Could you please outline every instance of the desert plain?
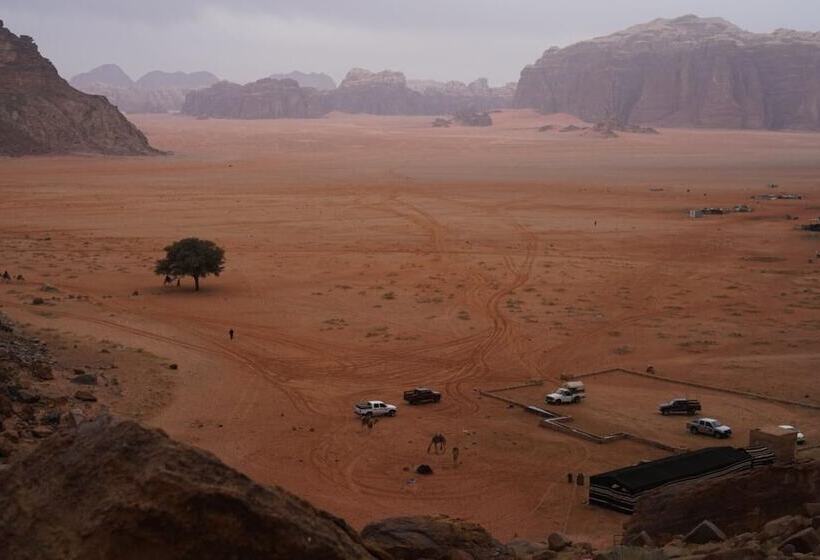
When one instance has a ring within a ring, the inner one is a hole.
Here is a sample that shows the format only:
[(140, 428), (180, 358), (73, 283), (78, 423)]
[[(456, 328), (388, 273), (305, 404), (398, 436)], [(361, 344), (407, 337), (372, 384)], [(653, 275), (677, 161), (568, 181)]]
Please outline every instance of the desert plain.
[[(668, 454), (632, 440), (598, 444), (539, 427), (538, 418), (478, 392), (540, 380), (544, 385), (515, 389), (508, 396), (535, 406), (568, 375), (619, 367), (643, 371), (650, 365), (664, 378), (751, 392), (793, 402), (820, 406), (820, 237), (796, 227), (820, 215), (820, 135), (811, 133), (672, 129), (605, 139), (578, 132), (538, 131), (539, 126), (574, 123), (570, 116), (504, 110), (489, 128), (431, 128), (429, 118), (334, 115), (322, 119), (262, 121), (201, 120), (172, 115), (130, 117), (166, 157), (65, 156), (0, 159), (0, 268), (25, 279), (0, 284), (1, 310), (56, 346), (70, 362), (107, 372), (99, 392), (114, 412), (135, 416), (213, 454), (262, 483), (278, 484), (360, 528), (367, 522), (395, 515), (442, 513), (477, 521), (500, 539), (543, 537), (553, 530), (606, 545), (627, 517), (586, 505), (586, 489), (566, 482), (567, 472), (592, 474)], [(701, 399), (705, 413), (734, 427), (732, 445), (745, 446), (751, 427), (794, 423), (805, 433), (810, 446), (820, 438), (820, 412), (809, 407), (617, 373), (588, 378), (586, 402), (569, 408), (577, 425), (594, 433), (630, 432), (678, 447), (699, 448), (715, 442), (685, 433), (685, 417), (659, 416), (657, 403), (680, 395)], [(167, 288), (151, 269), (167, 243), (190, 235), (214, 240), (227, 251), (224, 275), (204, 279), (199, 293), (188, 279)], [(352, 405), (366, 398), (399, 404), (398, 415), (364, 429), (353, 415)], [(403, 406), (402, 391), (422, 384), (443, 391), (440, 405)], [(753, 212), (690, 219), (688, 209), (749, 204)], [(427, 454), (428, 441), (438, 431), (461, 451), (458, 465), (446, 454)], [(771, 192), (799, 192), (801, 200), (755, 201), (750, 197)], [(421, 462), (434, 468), (431, 477), (414, 473)]]

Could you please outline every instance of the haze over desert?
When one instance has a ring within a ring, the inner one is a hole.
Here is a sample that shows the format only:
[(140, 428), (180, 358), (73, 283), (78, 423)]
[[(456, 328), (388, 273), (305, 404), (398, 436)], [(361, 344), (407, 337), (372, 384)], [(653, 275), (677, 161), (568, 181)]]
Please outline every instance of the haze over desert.
[[(174, 153), (160, 158), (77, 156), (15, 159), (2, 162), (2, 263), (26, 282), (0, 285), (3, 311), (36, 330), (71, 333), (142, 350), (180, 367), (161, 374), (170, 381), (166, 406), (145, 412), (148, 423), (207, 450), (263, 483), (278, 484), (358, 526), (391, 515), (444, 513), (479, 522), (500, 538), (531, 537), (562, 530), (604, 545), (623, 521), (621, 515), (584, 505), (585, 494), (565, 481), (566, 472), (592, 473), (665, 455), (657, 449), (626, 441), (600, 445), (539, 428), (537, 418), (477, 393), (542, 378), (546, 386), (517, 392), (534, 406), (561, 375), (621, 367), (643, 370), (650, 364), (664, 377), (709, 383), (819, 405), (814, 383), (820, 363), (817, 239), (797, 230), (787, 214), (806, 220), (817, 214), (820, 136), (809, 133), (663, 129), (659, 135), (623, 135), (614, 141), (536, 129), (545, 124), (575, 122), (569, 116), (505, 110), (490, 129), (431, 129), (427, 118), (332, 115), (327, 119), (236, 122), (169, 116), (131, 116), (154, 147)], [(819, 437), (815, 411), (617, 374), (588, 380), (589, 399), (573, 413), (579, 426), (601, 434), (624, 429), (680, 447), (707, 446), (655, 411), (659, 401), (685, 395), (721, 405), (721, 418), (740, 433), (761, 423), (794, 423), (811, 439)], [(224, 275), (203, 280), (203, 291), (163, 286), (150, 268), (168, 240), (190, 235), (212, 238), (227, 250)], [(403, 388), (437, 386), (445, 398), (434, 409), (406, 407), (368, 432), (351, 415), (351, 403), (374, 397), (398, 403)], [(460, 463), (425, 452), (430, 438), (437, 431), (461, 449)], [(690, 219), (687, 208), (750, 204), (755, 212)], [(771, 183), (805, 196), (804, 200), (751, 201)], [(120, 372), (124, 400), (141, 388), (141, 371)], [(58, 289), (42, 308), (29, 305), (45, 283)], [(423, 461), (436, 469), (436, 477), (422, 478), (412, 470)]]
[(820, 560), (820, 31), (820, 3), (717, 0), (514, 2), (368, 0), (102, 1), (7, 0), (0, 18), (0, 560)]

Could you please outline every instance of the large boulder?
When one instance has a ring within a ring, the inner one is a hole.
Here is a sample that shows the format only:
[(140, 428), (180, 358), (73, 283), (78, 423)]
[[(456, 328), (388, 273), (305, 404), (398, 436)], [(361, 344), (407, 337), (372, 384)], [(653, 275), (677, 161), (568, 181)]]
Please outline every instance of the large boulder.
[(468, 559), (482, 560), (487, 559), (511, 560), (515, 557), (510, 549), (492, 537), (487, 531), (477, 524), (444, 516), (431, 517), (425, 516), (386, 519), (366, 526), (361, 533), (366, 542), (386, 552), (397, 560), (449, 560), (454, 557)]
[(820, 34), (782, 30), (768, 34), (748, 32), (720, 18), (704, 18), (688, 15), (673, 19), (659, 19), (606, 36), (577, 43), (564, 48), (551, 47), (533, 64), (522, 70), (514, 102), (516, 106), (532, 108), (546, 112), (567, 112), (593, 123), (614, 116), (619, 122), (668, 126), (773, 129), (820, 129)]
[(384, 556), (370, 551), (346, 523), (279, 488), (259, 485), (225, 465), (209, 453), (171, 440), (160, 430), (147, 429), (131, 421), (118, 421), (106, 416), (81, 424), (77, 430), (55, 435), (0, 474), (0, 558), (41, 560), (100, 558), (168, 560), (182, 558), (215, 559), (282, 559), (311, 558), (332, 560), (371, 559)]
[(121, 155), (143, 155), (159, 153), (151, 147), (143, 134), (103, 97), (79, 92), (60, 77), (51, 62), (42, 56), (32, 38), (24, 35), (17, 36), (3, 26), (0, 21), (0, 155), (22, 156), (20, 155), (78, 152), (91, 152)]

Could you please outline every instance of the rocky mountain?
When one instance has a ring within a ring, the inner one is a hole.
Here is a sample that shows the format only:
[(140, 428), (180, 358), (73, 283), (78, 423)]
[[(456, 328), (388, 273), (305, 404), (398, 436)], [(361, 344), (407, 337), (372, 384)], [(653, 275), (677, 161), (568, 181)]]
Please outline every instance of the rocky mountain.
[(169, 89), (192, 90), (208, 87), (220, 81), (218, 77), (211, 73), (206, 71), (193, 72), (189, 73), (179, 71), (175, 72), (151, 71), (140, 78), (136, 81), (136, 85), (141, 88), (147, 90), (165, 90)]
[(114, 64), (106, 64), (95, 68), (88, 72), (79, 74), (70, 79), (70, 84), (77, 89), (81, 89), (92, 86), (96, 84), (101, 84), (117, 88), (129, 88), (134, 86), (133, 80), (118, 66)]
[(408, 81), (403, 73), (388, 70), (376, 73), (358, 68), (350, 71), (337, 89), (327, 95), (325, 104), (329, 109), (352, 113), (364, 113), (382, 115), (435, 115), (454, 114), (466, 111), (487, 111), (509, 106), (513, 96), (513, 87), (491, 88), (486, 79), (479, 79), (467, 85), (461, 82)]
[(104, 98), (83, 93), (73, 88), (59, 76), (51, 62), (42, 56), (32, 38), (24, 35), (18, 37), (3, 26), (0, 20), (0, 155), (14, 155), (83, 152), (130, 155), (159, 153), (149, 145), (144, 135)]
[(422, 105), (422, 95), (408, 87), (404, 73), (387, 70), (375, 73), (361, 68), (354, 68), (348, 72), (346, 76), (337, 89), (326, 96), (326, 106), (330, 109), (350, 113), (363, 113), (381, 115), (412, 115), (423, 114)]
[(323, 73), (305, 73), (298, 71), (293, 71), (286, 74), (273, 74), (268, 78), (277, 79), (291, 79), (296, 81), (301, 87), (310, 87), (320, 91), (327, 91), (335, 89), (337, 87), (336, 83), (331, 76)]
[(516, 85), (512, 83), (501, 87), (491, 87), (486, 78), (480, 78), (468, 84), (459, 81), (441, 82), (426, 80), (408, 80), (408, 87), (423, 94), (423, 105), (425, 114), (454, 114), (464, 111), (484, 112), (509, 107), (513, 99)]
[(245, 85), (241, 85), (228, 82), (220, 82), (208, 88), (188, 93), (182, 108), (183, 113), (199, 117), (245, 119), (312, 118), (323, 115), (326, 111), (323, 107), (321, 98), (315, 89), (300, 87), (296, 80), (286, 79), (279, 80), (267, 78)]
[(563, 48), (551, 47), (533, 64), (523, 69), (515, 94), (514, 105), (549, 112), (570, 113), (591, 122), (614, 118), (623, 123), (674, 126), (768, 129), (820, 129), (820, 33), (779, 30), (769, 34), (750, 33), (720, 18), (704, 18), (689, 15), (673, 19), (659, 19), (607, 36), (585, 41)]
[(107, 64), (72, 78), (70, 83), (79, 90), (96, 95), (102, 95), (123, 111), (127, 113), (163, 113), (179, 111), (184, 103), (185, 95), (190, 91), (210, 86), (220, 80), (209, 72), (172, 72), (153, 71), (146, 74), (135, 82), (119, 66)]

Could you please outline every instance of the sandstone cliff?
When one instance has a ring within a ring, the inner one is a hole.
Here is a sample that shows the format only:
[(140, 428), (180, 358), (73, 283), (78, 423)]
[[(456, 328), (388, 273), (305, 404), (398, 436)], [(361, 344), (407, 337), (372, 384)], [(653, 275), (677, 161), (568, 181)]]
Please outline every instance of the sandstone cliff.
[(191, 92), (187, 94), (182, 110), (185, 114), (202, 117), (245, 119), (312, 118), (320, 116), (326, 112), (323, 108), (321, 100), (314, 88), (302, 88), (296, 81), (288, 79), (279, 80), (267, 78), (243, 86), (228, 82), (220, 82), (208, 88)]
[(18, 37), (5, 28), (0, 20), (0, 155), (16, 155), (80, 152), (131, 155), (159, 153), (148, 145), (146, 137), (103, 97), (84, 94), (73, 88), (60, 77), (52, 64), (40, 54), (32, 38), (25, 35)]
[(689, 15), (673, 19), (660, 19), (607, 36), (582, 42), (563, 48), (551, 48), (537, 61), (523, 70), (515, 95), (515, 105), (550, 112), (567, 112), (591, 122), (612, 118), (624, 123), (676, 126), (770, 129), (820, 129), (820, 34), (780, 30), (770, 34), (758, 34), (745, 31), (720, 18), (705, 18)]

